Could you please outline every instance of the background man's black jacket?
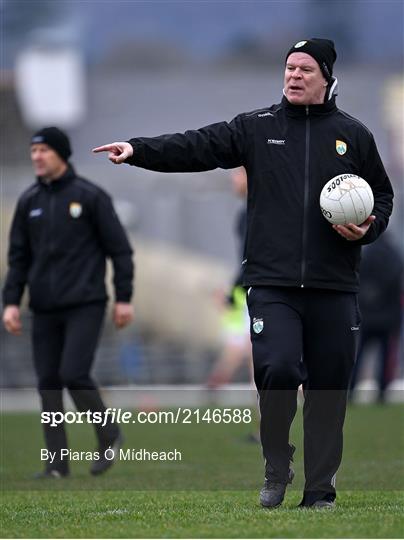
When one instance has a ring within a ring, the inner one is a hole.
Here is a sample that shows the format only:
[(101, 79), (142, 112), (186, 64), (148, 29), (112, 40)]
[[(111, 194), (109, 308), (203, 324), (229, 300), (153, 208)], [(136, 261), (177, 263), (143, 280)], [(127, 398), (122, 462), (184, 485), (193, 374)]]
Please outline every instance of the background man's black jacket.
[(113, 207), (110, 197), (98, 186), (76, 175), (71, 166), (62, 177), (48, 184), (40, 180), (25, 191), (18, 201), (11, 228), (9, 250), (9, 270), (3, 292), (3, 305), (19, 305), (25, 284), (29, 284), (30, 306), (34, 311), (50, 311), (95, 302), (106, 301), (105, 275), (106, 257), (112, 258), (114, 273), (115, 301), (129, 302), (132, 294), (133, 267), (131, 246)]
[[(393, 191), (377, 150), (373, 136), (362, 123), (337, 108), (334, 97), (323, 105), (295, 106), (283, 98), (282, 103), (269, 108), (239, 115), (230, 122), (216, 123), (194, 131), (151, 138), (135, 138), (130, 140), (135, 154), (126, 162), (141, 167), (162, 172), (186, 172), (245, 166), (248, 177), (248, 220), (243, 282), (245, 286), (266, 285), (326, 288), (345, 291), (357, 291), (359, 279), (360, 245), (374, 241), (386, 227), (392, 210)], [(364, 178), (371, 185), (375, 199), (374, 214), (377, 218), (361, 241), (350, 242), (340, 236), (324, 218), (320, 212), (319, 198), (322, 187), (330, 178), (343, 173), (354, 173)], [(336, 150), (336, 140), (346, 142), (347, 152), (341, 156)]]

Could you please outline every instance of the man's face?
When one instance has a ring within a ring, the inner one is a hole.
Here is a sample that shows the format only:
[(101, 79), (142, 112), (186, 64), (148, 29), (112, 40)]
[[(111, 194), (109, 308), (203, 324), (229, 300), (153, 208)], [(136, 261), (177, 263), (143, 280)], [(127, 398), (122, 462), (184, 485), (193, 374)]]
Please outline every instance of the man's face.
[(291, 104), (298, 105), (310, 105), (323, 103), (327, 84), (318, 64), (310, 55), (300, 52), (290, 54), (285, 67), (284, 88), (286, 97)]
[(66, 165), (62, 158), (50, 147), (47, 144), (41, 143), (31, 145), (31, 159), (34, 169), (35, 175), (51, 179), (58, 177), (59, 173), (64, 169)]

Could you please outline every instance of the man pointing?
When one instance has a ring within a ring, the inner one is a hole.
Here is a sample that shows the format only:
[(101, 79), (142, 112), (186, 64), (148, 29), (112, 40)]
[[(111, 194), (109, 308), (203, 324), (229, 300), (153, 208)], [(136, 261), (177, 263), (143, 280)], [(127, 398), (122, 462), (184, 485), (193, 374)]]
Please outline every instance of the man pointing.
[[(360, 321), (357, 299), (361, 245), (374, 241), (386, 229), (392, 209), (393, 192), (370, 131), (359, 121), (336, 107), (337, 80), (333, 75), (333, 66), (337, 55), (332, 41), (325, 39), (308, 39), (298, 42), (288, 50), (285, 64), (283, 97), (280, 103), (237, 116), (230, 122), (221, 122), (187, 132), (148, 138), (140, 137), (95, 148), (94, 152), (107, 152), (111, 163), (124, 163), (162, 172), (191, 172), (245, 166), (248, 178), (248, 212), (243, 284), (248, 290), (247, 300), (250, 314), (255, 380), (260, 399), (261, 423), (260, 429), (265, 463), (265, 484), (259, 495), (263, 507), (273, 508), (282, 504), (287, 484), (294, 478), (290, 465), (292, 447), (289, 442), (289, 430), (296, 411), (297, 388), (302, 384), (304, 388), (304, 463), (306, 480), (301, 507), (332, 508), (336, 497), (335, 480), (342, 456), (342, 434), (350, 374), (355, 359)], [(323, 218), (319, 205), (320, 191), (329, 178), (348, 172), (361, 176), (371, 185), (375, 201), (373, 213), (362, 225), (331, 225)], [(344, 141), (346, 150), (343, 154), (336, 151), (337, 141)]]

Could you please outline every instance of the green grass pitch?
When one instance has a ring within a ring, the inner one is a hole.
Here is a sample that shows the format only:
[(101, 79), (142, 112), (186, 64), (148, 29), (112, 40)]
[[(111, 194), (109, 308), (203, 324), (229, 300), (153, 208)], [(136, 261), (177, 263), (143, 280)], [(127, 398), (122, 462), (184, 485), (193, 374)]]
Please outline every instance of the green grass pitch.
[[(181, 462), (147, 462), (119, 461), (105, 476), (93, 478), (88, 473), (90, 463), (80, 461), (72, 463), (72, 475), (69, 479), (37, 481), (31, 478), (33, 472), (41, 469), (39, 456), (42, 440), (38, 414), (3, 414), (1, 420), (1, 536), (5, 538), (20, 537), (67, 538), (137, 538), (272, 538), (399, 538), (404, 536), (404, 407), (400, 405), (350, 407), (346, 415), (344, 459), (337, 478), (338, 497), (336, 510), (330, 511), (302, 510), (295, 508), (300, 501), (303, 479), (301, 408), (293, 425), (291, 438), (297, 447), (295, 463), (296, 476), (282, 507), (272, 511), (259, 508), (258, 492), (262, 482), (262, 460), (259, 446), (245, 440), (253, 426), (244, 424), (166, 425), (124, 426), (125, 448), (179, 449), (183, 457)], [(71, 449), (76, 450), (93, 450), (94, 438), (90, 425), (75, 425), (68, 428)]]

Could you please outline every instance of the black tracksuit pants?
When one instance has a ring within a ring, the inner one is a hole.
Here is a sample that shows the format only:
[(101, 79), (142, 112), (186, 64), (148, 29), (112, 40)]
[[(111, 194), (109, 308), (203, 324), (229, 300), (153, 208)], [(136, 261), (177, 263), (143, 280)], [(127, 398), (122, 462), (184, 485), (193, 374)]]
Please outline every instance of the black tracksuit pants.
[(304, 449), (305, 487), (303, 503), (309, 505), (318, 499), (335, 499), (335, 475), (341, 462), (343, 442), (343, 428), (350, 375), (355, 359), (359, 334), (360, 316), (356, 294), (323, 289), (310, 289), (286, 287), (252, 287), (247, 298), (251, 322), (251, 336), (253, 349), (254, 375), (260, 402), (261, 423), (260, 428), (267, 479), (276, 482), (287, 483), (289, 460), (289, 432), (297, 407), (297, 389), (302, 383), (304, 392)]
[[(33, 319), (32, 336), (35, 368), (38, 380), (38, 387), (42, 403), (42, 411), (64, 412), (62, 391), (66, 386), (76, 406), (79, 411), (104, 411), (105, 407), (98, 390), (90, 375), (92, 365), (105, 311), (105, 303), (96, 303), (49, 313), (34, 313)], [(68, 448), (64, 423), (52, 428), (49, 424), (43, 424), (45, 440), (48, 449), (60, 457), (60, 448)], [(114, 424), (109, 423), (103, 427), (99, 424), (94, 424), (99, 445), (106, 446), (118, 436), (118, 427)], [(69, 471), (68, 461), (59, 459), (47, 464), (47, 468), (54, 469), (66, 475)]]

